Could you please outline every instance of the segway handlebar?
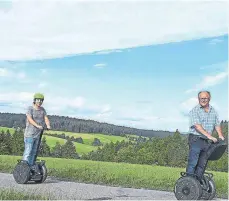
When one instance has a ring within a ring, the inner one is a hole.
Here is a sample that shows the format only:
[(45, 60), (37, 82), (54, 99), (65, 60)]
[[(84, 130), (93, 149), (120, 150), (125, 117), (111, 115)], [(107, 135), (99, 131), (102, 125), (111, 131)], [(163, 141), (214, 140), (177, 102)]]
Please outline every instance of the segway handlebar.
[(218, 141), (214, 143), (212, 140), (209, 140), (209, 141), (211, 144), (209, 150), (207, 151), (208, 153), (208, 160), (219, 160), (222, 156), (226, 150), (228, 146), (227, 142), (224, 138), (224, 140), (220, 139), (217, 139)]
[(210, 139), (206, 140), (210, 143), (213, 143), (215, 144), (216, 143), (220, 144), (221, 145), (227, 145), (225, 138), (223, 141), (221, 138), (217, 138), (217, 142), (216, 142), (214, 143), (215, 142), (214, 141)]

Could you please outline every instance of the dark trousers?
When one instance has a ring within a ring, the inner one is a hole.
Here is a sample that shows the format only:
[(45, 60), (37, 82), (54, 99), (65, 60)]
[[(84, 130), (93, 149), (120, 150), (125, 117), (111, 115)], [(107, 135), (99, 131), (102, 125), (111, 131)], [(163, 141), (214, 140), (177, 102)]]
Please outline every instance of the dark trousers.
[(202, 177), (205, 171), (207, 165), (208, 159), (208, 152), (207, 152), (210, 147), (210, 143), (205, 139), (195, 135), (191, 134), (189, 134), (189, 140), (188, 138), (189, 147), (189, 151), (188, 162), (187, 166), (186, 171), (188, 175), (196, 175), (198, 179), (202, 179)]

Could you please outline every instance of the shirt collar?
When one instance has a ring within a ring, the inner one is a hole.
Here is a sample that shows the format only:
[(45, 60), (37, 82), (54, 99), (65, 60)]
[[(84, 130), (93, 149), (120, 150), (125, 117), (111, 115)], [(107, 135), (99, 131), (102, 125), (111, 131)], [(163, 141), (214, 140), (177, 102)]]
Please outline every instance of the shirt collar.
[[(212, 107), (209, 103), (209, 112), (212, 108)], [(198, 104), (200, 109), (203, 109), (203, 107), (199, 104)]]

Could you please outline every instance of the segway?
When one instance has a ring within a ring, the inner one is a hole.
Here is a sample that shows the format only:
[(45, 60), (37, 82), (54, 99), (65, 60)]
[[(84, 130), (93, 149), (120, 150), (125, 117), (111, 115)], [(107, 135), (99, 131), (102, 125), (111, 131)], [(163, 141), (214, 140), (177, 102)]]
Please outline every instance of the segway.
[(38, 146), (34, 161), (35, 161), (33, 166), (30, 166), (27, 161), (23, 160), (18, 160), (18, 162), (14, 169), (13, 174), (13, 176), (15, 180), (18, 184), (25, 184), (29, 182), (29, 181), (33, 181), (36, 183), (42, 183), (46, 180), (47, 176), (47, 169), (45, 165), (45, 161), (44, 160), (36, 161), (40, 146), (43, 133), (44, 130), (41, 130), (40, 138), (39, 139)]
[[(211, 200), (215, 197), (216, 193), (216, 189), (215, 184), (213, 178), (213, 174), (205, 172), (201, 180), (198, 180), (197, 175), (193, 174), (194, 175), (189, 175), (185, 172), (181, 172), (181, 176), (177, 181), (175, 185), (174, 191), (175, 197), (179, 200)], [(213, 143), (213, 141), (209, 141), (211, 144), (207, 152), (207, 156), (208, 156), (207, 160), (210, 161), (217, 160), (221, 158), (227, 147), (226, 141), (224, 140), (218, 139), (217, 143)]]

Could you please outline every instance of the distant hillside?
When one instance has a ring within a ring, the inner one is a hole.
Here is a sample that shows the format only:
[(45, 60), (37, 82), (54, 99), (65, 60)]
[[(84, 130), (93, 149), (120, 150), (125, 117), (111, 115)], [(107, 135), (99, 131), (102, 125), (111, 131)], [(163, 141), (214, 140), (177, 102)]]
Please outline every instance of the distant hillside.
[[(173, 135), (175, 131), (173, 132), (165, 131), (147, 130), (121, 126), (106, 123), (102, 123), (95, 121), (91, 120), (87, 120), (63, 116), (49, 115), (49, 118), (51, 122), (52, 130), (61, 131), (65, 131), (81, 133), (98, 133), (112, 135), (121, 136), (124, 134), (132, 134), (140, 136), (151, 137), (163, 137), (161, 138), (171, 135)], [(25, 126), (26, 117), (25, 114), (4, 113), (0, 113), (0, 126), (11, 128), (18, 128), (16, 127), (24, 128)], [(226, 121), (223, 123), (227, 123)]]

